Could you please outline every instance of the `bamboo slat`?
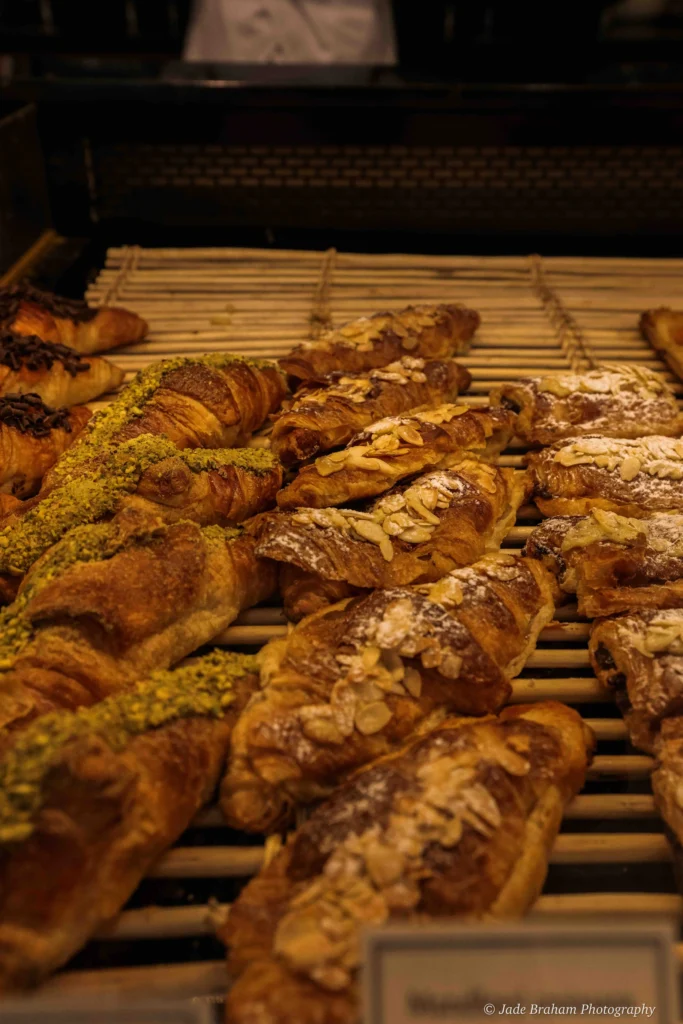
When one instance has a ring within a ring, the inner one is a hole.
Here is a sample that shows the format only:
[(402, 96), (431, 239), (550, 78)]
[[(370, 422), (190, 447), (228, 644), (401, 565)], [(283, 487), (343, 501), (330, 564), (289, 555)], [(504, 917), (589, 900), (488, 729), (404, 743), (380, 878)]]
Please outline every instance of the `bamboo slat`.
[[(453, 256), (306, 252), (236, 248), (150, 249), (119, 247), (108, 251), (105, 266), (86, 294), (92, 303), (113, 302), (133, 308), (150, 321), (149, 339), (111, 356), (130, 375), (149, 363), (167, 357), (221, 350), (275, 358), (312, 334), (321, 322), (338, 325), (354, 317), (418, 302), (462, 302), (480, 311), (482, 323), (469, 354), (460, 359), (473, 373), (473, 386), (461, 400), (470, 407), (486, 405), (490, 388), (520, 376), (552, 373), (587, 365), (587, 360), (630, 360), (660, 372), (682, 396), (683, 389), (638, 332), (638, 316), (644, 309), (679, 302), (683, 260)], [(521, 677), (513, 681), (512, 703), (557, 699), (586, 710), (599, 747), (589, 773), (590, 791), (579, 795), (566, 809), (567, 830), (560, 833), (550, 858), (556, 870), (581, 864), (586, 871), (586, 889), (591, 889), (591, 865), (653, 865), (656, 870), (671, 859), (670, 846), (659, 828), (654, 800), (647, 784), (654, 760), (629, 748), (626, 727), (614, 708), (612, 697), (592, 675), (586, 644), (590, 628), (571, 603), (557, 609), (555, 621), (544, 629)], [(246, 879), (258, 869), (263, 857), (262, 845), (237, 845), (215, 805), (196, 816), (186, 837), (150, 870), (148, 886), (204, 879), (202, 893), (213, 879)], [(223, 960), (195, 963), (67, 972), (57, 976), (40, 991), (50, 996), (75, 993), (157, 994), (166, 998), (221, 994), (227, 981)], [(98, 939), (136, 941), (195, 937), (212, 934), (217, 915), (228, 913), (230, 907), (208, 904), (204, 895), (199, 905), (142, 907), (125, 911)], [(540, 896), (533, 915), (682, 914), (682, 899), (670, 893), (588, 892)], [(287, 630), (281, 607), (271, 606), (248, 610), (215, 640), (223, 645), (258, 647)], [(523, 506), (504, 546), (518, 551), (541, 518), (535, 505)], [(517, 441), (500, 458), (501, 465), (523, 470), (525, 448)], [(617, 831), (640, 822), (648, 832)], [(199, 840), (208, 845), (181, 845)], [(676, 951), (683, 962), (683, 945)]]

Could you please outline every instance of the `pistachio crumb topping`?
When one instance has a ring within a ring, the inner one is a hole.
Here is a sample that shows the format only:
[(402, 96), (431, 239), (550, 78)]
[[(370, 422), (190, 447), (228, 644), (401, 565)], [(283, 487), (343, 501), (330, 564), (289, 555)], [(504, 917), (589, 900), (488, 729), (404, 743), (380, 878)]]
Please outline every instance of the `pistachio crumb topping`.
[(188, 665), (174, 670), (158, 671), (131, 689), (108, 698), (93, 707), (44, 715), (21, 732), (0, 763), (0, 843), (22, 842), (31, 835), (35, 827), (35, 819), (45, 800), (45, 783), (51, 769), (58, 761), (65, 746), (72, 741), (97, 735), (116, 753), (121, 752), (134, 737), (179, 719), (201, 716), (218, 718), (234, 699), (233, 688), (236, 679), (256, 671), (256, 657), (216, 650)]
[(141, 370), (109, 406), (94, 415), (82, 432), (76, 445), (68, 449), (59, 459), (52, 471), (56, 479), (68, 480), (72, 473), (100, 456), (102, 446), (115, 441), (115, 436), (128, 424), (142, 415), (145, 406), (153, 397), (167, 375), (186, 366), (200, 364), (222, 369), (234, 364), (244, 364), (258, 368), (278, 369), (272, 360), (247, 359), (230, 353), (212, 353), (199, 357), (179, 357), (155, 363)]
[[(140, 529), (132, 533), (122, 532), (115, 521), (76, 526), (48, 551), (44, 558), (26, 578), (21, 590), (13, 603), (0, 610), (0, 672), (8, 670), (16, 657), (31, 639), (36, 628), (26, 613), (33, 596), (49, 583), (75, 564), (107, 560), (124, 550), (135, 545), (144, 545), (168, 528), (162, 521), (154, 517), (145, 517)], [(243, 533), (240, 527), (223, 528), (213, 525), (196, 530), (210, 543), (224, 543), (237, 539)], [(175, 527), (186, 521), (179, 520)]]
[(180, 450), (164, 436), (145, 434), (117, 445), (111, 445), (104, 461), (90, 472), (69, 480), (57, 487), (36, 506), (15, 522), (0, 530), (0, 572), (22, 576), (44, 551), (55, 543), (74, 527), (100, 520), (116, 512), (122, 497), (135, 491), (143, 475), (150, 467), (170, 458), (177, 458), (194, 473), (216, 471), (230, 465), (258, 474), (273, 471), (278, 461), (270, 451), (254, 449)]

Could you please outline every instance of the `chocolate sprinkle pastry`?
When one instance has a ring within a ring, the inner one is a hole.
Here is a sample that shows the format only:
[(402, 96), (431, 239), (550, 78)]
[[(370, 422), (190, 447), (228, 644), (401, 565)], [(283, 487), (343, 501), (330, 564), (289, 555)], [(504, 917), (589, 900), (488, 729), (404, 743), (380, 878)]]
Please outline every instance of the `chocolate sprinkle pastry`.
[(80, 373), (88, 370), (90, 365), (75, 351), (63, 345), (44, 341), (36, 336), (26, 336), (3, 332), (0, 336), (0, 362), (16, 372), (24, 368), (31, 370), (49, 370), (56, 361), (61, 362), (68, 373), (73, 377)]
[(41, 291), (28, 283), (10, 286), (5, 288), (0, 288), (0, 325), (9, 327), (17, 315), (22, 301), (34, 303), (46, 310), (54, 316), (63, 319), (69, 319), (75, 322), (87, 322), (93, 319), (100, 310), (89, 307), (85, 301), (64, 298), (49, 292)]
[(28, 433), (36, 437), (48, 436), (53, 429), (62, 429), (71, 434), (72, 429), (67, 408), (52, 409), (44, 404), (38, 395), (31, 393), (21, 395), (11, 394), (0, 398), (0, 423), (15, 429), (24, 434)]

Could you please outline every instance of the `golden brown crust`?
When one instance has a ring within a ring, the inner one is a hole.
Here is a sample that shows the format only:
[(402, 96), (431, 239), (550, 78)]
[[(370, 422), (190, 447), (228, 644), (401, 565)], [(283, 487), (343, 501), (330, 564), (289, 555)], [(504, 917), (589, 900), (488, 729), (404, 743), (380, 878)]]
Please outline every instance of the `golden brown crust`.
[(683, 313), (664, 307), (644, 312), (640, 319), (640, 329), (644, 336), (650, 343), (656, 352), (662, 356), (679, 379), (683, 379)]
[(90, 357), (82, 363), (85, 368), (73, 374), (57, 359), (49, 368), (43, 367), (34, 370), (25, 364), (16, 370), (4, 364), (0, 365), (0, 396), (12, 394), (37, 394), (47, 404), (55, 408), (82, 404), (118, 387), (124, 379), (125, 372), (107, 360), (97, 357)]
[(674, 511), (683, 512), (683, 440), (658, 435), (637, 440), (604, 438), (591, 436), (573, 441), (560, 442), (529, 456), (529, 467), (534, 481), (535, 501), (542, 513), (547, 516), (585, 515), (595, 508), (637, 517), (656, 512)]
[[(0, 491), (9, 492), (17, 498), (27, 498), (37, 491), (44, 476), (64, 451), (72, 445), (91, 416), (90, 410), (83, 406), (75, 406), (68, 411), (69, 430), (60, 427), (52, 429), (46, 436), (37, 436), (0, 422)], [(19, 509), (18, 505), (4, 501), (1, 514), (6, 515)]]
[(291, 484), (278, 494), (278, 505), (285, 510), (305, 507), (325, 508), (381, 494), (404, 478), (437, 466), (447, 466), (469, 454), (485, 461), (493, 460), (509, 442), (513, 433), (514, 416), (506, 410), (488, 408), (472, 409), (456, 404), (445, 404), (434, 408), (380, 420), (351, 439), (343, 451), (316, 459), (314, 463), (301, 467)]
[[(148, 323), (135, 313), (119, 307), (102, 307), (97, 310), (91, 310), (92, 315), (83, 321), (68, 315), (70, 303), (45, 293), (43, 300), (47, 305), (35, 300), (41, 296), (36, 291), (34, 298), (20, 299), (18, 308), (14, 317), (7, 327), (18, 334), (30, 336), (34, 335), (44, 340), (63, 344), (81, 353), (91, 353), (105, 351), (125, 345), (142, 341), (148, 332)], [(64, 305), (62, 316), (48, 308), (55, 299), (57, 303), (57, 309)]]
[(549, 570), (558, 573), (561, 589), (566, 593), (577, 593), (579, 613), (594, 618), (636, 609), (676, 607), (683, 605), (683, 515), (660, 514), (642, 519), (629, 518), (595, 509), (588, 517), (563, 517), (549, 520), (533, 531), (525, 549), (527, 555), (541, 559)]
[(593, 668), (601, 684), (615, 693), (633, 744), (648, 752), (652, 752), (663, 719), (683, 714), (683, 608), (660, 610), (646, 609), (597, 622), (592, 629), (589, 647)]
[(228, 994), (226, 1019), (233, 1024), (284, 1024), (296, 1019), (297, 1024), (355, 1024), (358, 1013), (359, 932), (363, 925), (440, 916), (474, 918), (517, 916), (527, 910), (541, 891), (549, 855), (565, 806), (582, 785), (594, 742), (575, 710), (550, 702), (503, 711), (499, 719), (488, 718), (478, 722), (450, 719), (426, 736), (415, 738), (406, 747), (359, 772), (313, 813), (285, 847), (240, 894), (220, 935), (230, 948), (228, 970), (238, 978)]
[[(475, 562), (487, 552), (497, 550), (515, 520), (517, 510), (530, 494), (525, 475), (510, 469), (502, 469), (465, 457), (455, 468), (433, 470), (375, 500), (362, 512), (344, 509), (301, 509), (295, 512), (272, 513), (264, 516), (257, 550), (262, 556), (293, 565), (310, 576), (312, 589), (317, 589), (318, 581), (346, 581), (351, 587), (367, 589), (389, 587), (436, 580), (456, 567)], [(288, 614), (295, 622), (306, 614), (311, 602), (296, 574), (289, 577), (299, 595), (298, 601), (287, 589), (281, 589)]]
[(288, 466), (322, 452), (345, 445), (353, 435), (382, 417), (393, 416), (424, 405), (433, 405), (449, 401), (468, 388), (471, 381), (470, 373), (454, 361), (427, 361), (411, 357), (404, 358), (385, 367), (357, 374), (333, 373), (324, 382), (303, 386), (293, 399), (275, 419), (271, 436), (271, 448)]
[[(17, 727), (50, 710), (90, 705), (140, 679), (153, 670), (169, 667), (217, 635), (244, 609), (270, 596), (277, 582), (275, 565), (255, 556), (255, 539), (246, 531), (223, 538), (217, 527), (202, 528), (185, 520), (168, 526), (159, 518), (129, 508), (118, 514), (109, 526), (113, 534), (126, 538), (126, 546), (106, 560), (75, 563), (34, 590), (21, 617), (33, 623), (33, 634), (0, 676), (0, 727)], [(32, 585), (33, 574), (40, 573), (44, 560), (56, 556), (57, 544), (26, 574), (20, 593)], [(59, 543), (64, 547), (72, 543), (74, 530)]]
[(281, 562), (279, 568), (279, 591), (282, 598), (285, 616), (289, 621), (294, 622), (350, 597), (362, 595), (365, 591), (361, 588), (354, 587), (342, 580), (325, 579), (317, 574), (303, 570), (293, 563)]
[[(235, 701), (219, 719), (201, 715), (177, 720), (136, 736), (118, 753), (97, 733), (71, 741), (63, 748), (44, 785), (45, 797), (31, 836), (23, 841), (0, 844), (0, 990), (5, 991), (34, 985), (74, 954), (93, 934), (113, 919), (159, 855), (177, 839), (213, 792), (226, 755), (232, 724), (256, 684), (256, 675), (246, 675), (235, 681)], [(173, 697), (172, 680), (164, 682)]]
[(290, 376), (302, 381), (319, 379), (335, 371), (360, 372), (387, 365), (406, 355), (430, 359), (443, 359), (468, 353), (471, 339), (480, 322), (479, 314), (458, 304), (442, 304), (434, 306), (409, 306), (397, 312), (377, 313), (370, 317), (362, 317), (327, 332), (317, 341), (299, 345), (279, 361), (281, 368)]
[(515, 433), (527, 443), (549, 445), (559, 440), (592, 434), (611, 437), (636, 438), (648, 435), (665, 435), (677, 437), (683, 432), (683, 417), (679, 412), (673, 392), (660, 375), (636, 364), (603, 364), (597, 369), (581, 374), (568, 373), (521, 379), (498, 387), (491, 394), (491, 405), (505, 407), (518, 412)]
[(538, 634), (554, 615), (555, 581), (538, 563), (505, 555), (491, 555), (469, 568), (455, 570), (436, 584), (375, 591), (365, 598), (331, 606), (302, 621), (286, 638), (270, 642), (261, 652), (263, 689), (249, 704), (234, 733), (231, 760), (221, 792), (223, 810), (231, 825), (253, 831), (269, 831), (288, 819), (296, 802), (306, 803), (326, 795), (355, 768), (397, 748), (417, 726), (449, 709), (464, 714), (484, 714), (500, 707), (510, 694), (509, 679), (520, 671), (534, 647)]

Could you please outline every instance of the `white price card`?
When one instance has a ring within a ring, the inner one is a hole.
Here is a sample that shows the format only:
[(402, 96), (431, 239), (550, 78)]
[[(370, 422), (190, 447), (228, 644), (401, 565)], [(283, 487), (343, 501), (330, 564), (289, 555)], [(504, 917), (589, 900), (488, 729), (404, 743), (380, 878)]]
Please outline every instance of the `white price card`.
[(4, 1024), (211, 1024), (213, 1018), (211, 1008), (204, 1000), (151, 1001), (93, 997), (75, 1000), (42, 998), (38, 996), (5, 1000), (0, 1001), (0, 1021)]
[(581, 1018), (582, 1024), (599, 1024), (603, 1020), (646, 1021), (650, 1024), (678, 1024), (678, 989), (674, 951), (675, 931), (670, 919), (601, 919), (601, 923), (556, 921), (481, 925), (455, 922), (438, 925), (391, 927), (369, 930), (365, 937), (363, 984), (364, 1008), (363, 1024), (483, 1024), (486, 1020), (505, 1024), (521, 1019), (542, 1022)]

